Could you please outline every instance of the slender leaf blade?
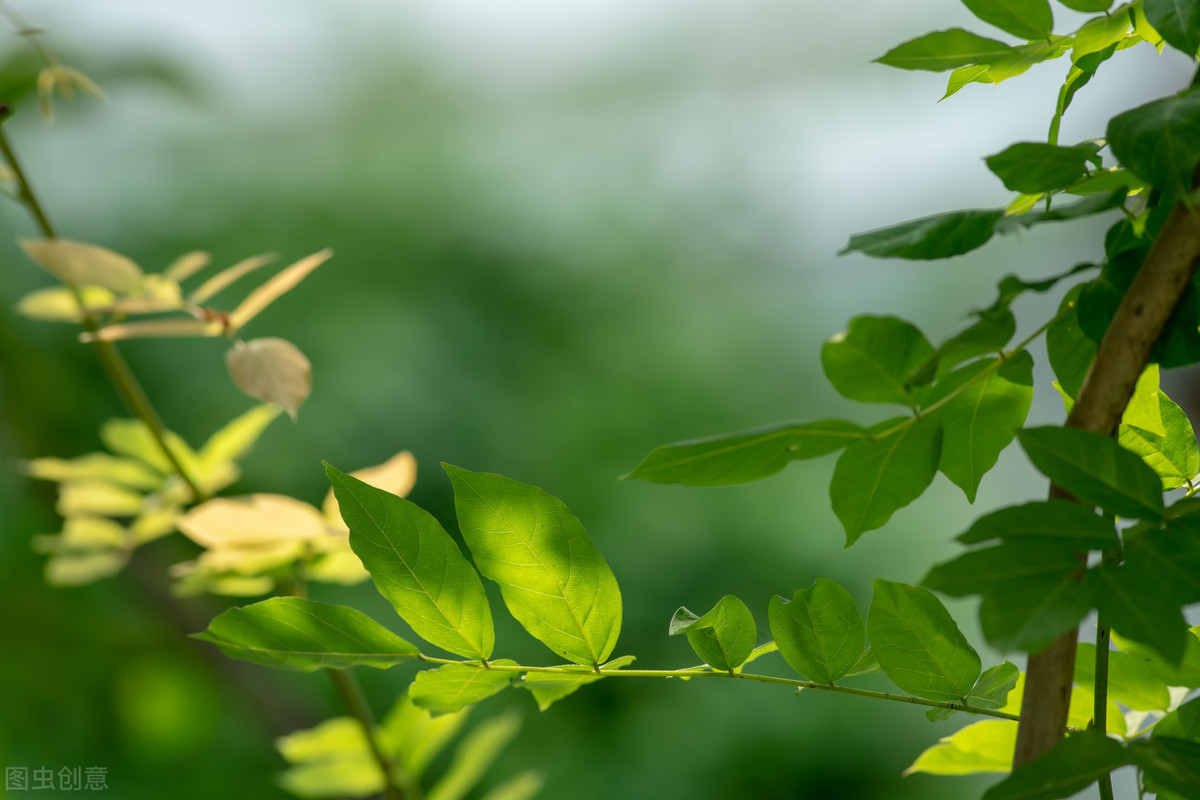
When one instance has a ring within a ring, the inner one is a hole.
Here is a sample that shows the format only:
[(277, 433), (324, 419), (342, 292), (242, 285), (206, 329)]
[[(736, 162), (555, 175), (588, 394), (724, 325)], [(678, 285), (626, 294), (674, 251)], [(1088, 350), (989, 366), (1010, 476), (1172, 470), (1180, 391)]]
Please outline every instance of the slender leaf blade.
[(987, 63), (1009, 54), (1012, 48), (1001, 42), (976, 35), (958, 27), (927, 34), (897, 46), (874, 61), (893, 67), (912, 70), (943, 71), (974, 64)]
[(1003, 209), (973, 209), (933, 215), (853, 235), (839, 255), (857, 251), (869, 256), (880, 258), (900, 258), (912, 260), (930, 260), (950, 258), (981, 247), (991, 239), (1004, 215)]

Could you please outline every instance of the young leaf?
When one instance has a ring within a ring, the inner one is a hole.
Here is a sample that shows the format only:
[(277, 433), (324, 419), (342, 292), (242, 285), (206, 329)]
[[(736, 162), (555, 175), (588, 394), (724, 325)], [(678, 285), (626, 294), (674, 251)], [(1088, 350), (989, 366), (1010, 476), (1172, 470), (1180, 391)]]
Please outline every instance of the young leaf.
[(1167, 792), (1178, 793), (1182, 798), (1197, 797), (1197, 788), (1200, 784), (1200, 742), (1156, 735), (1148, 740), (1143, 739), (1129, 743), (1129, 752), (1135, 764), (1144, 771), (1147, 789), (1156, 793), (1159, 798), (1168, 797)]
[(20, 240), (19, 244), (33, 261), (67, 284), (104, 287), (118, 294), (123, 294), (134, 289), (142, 279), (142, 270), (131, 260), (106, 248), (62, 239), (45, 239), (41, 240)]
[(987, 74), (989, 69), (988, 65), (970, 65), (953, 70), (948, 80), (946, 91), (941, 100), (944, 100), (955, 94), (970, 83), (993, 83)]
[[(859, 442), (849, 447), (838, 459), (830, 484), (830, 495), (834, 512), (842, 523), (847, 535), (847, 547), (853, 544), (864, 532), (882, 527), (895, 511), (909, 504), (923, 493), (936, 475), (942, 445), (942, 429), (936, 420), (924, 419), (877, 440)], [(896, 424), (896, 419), (882, 425)]]
[(812, 681), (832, 685), (851, 672), (861, 659), (866, 643), (862, 617), (853, 599), (845, 589), (831, 580), (820, 578), (810, 588), (796, 590), (791, 601), (779, 596), (772, 597), (769, 606), (769, 621), (772, 634), (784, 659), (797, 673)]
[(1157, 364), (1149, 364), (1142, 373), (1135, 386), (1135, 390), (1122, 416), (1121, 424), (1138, 428), (1162, 436), (1166, 436), (1159, 397), (1159, 368)]
[[(40, 289), (25, 295), (18, 303), (15, 310), (22, 315), (35, 320), (51, 322), (79, 322), (84, 318), (75, 292), (64, 286), (59, 285)], [(115, 296), (110, 290), (97, 286), (76, 287), (79, 295), (82, 300), (84, 308), (93, 313), (110, 306), (115, 302)]]
[(1018, 438), (1034, 466), (1055, 483), (1076, 497), (1120, 516), (1141, 519), (1160, 519), (1163, 515), (1161, 482), (1157, 475), (1135, 455), (1124, 449), (1113, 439), (1099, 434), (1072, 428), (1042, 427), (1020, 431)]
[(277, 337), (265, 337), (244, 342), (239, 341), (225, 354), (226, 365), (235, 385), (249, 396), (282, 406), (294, 420), (299, 407), (311, 392), (312, 377), (311, 364), (301, 351), (288, 341)]
[[(243, 457), (253, 446), (264, 431), (279, 414), (280, 407), (270, 404), (256, 406), (233, 420), (211, 436), (198, 453), (198, 464), (202, 482), (209, 484), (212, 479), (234, 468), (232, 463)], [(236, 479), (236, 471), (231, 477)]]
[(935, 775), (962, 775), (980, 773), (1003, 773), (1011, 770), (1018, 723), (1004, 720), (984, 720), (967, 726), (950, 736), (940, 739), (939, 743), (925, 750), (903, 774), (907, 775), (920, 772)]
[[(1020, 677), (1019, 669), (1012, 662), (1005, 661), (986, 670), (982, 673), (967, 698), (967, 704), (979, 708), (1000, 709), (1005, 707), (1008, 696), (1016, 685)], [(925, 715), (932, 721), (944, 720), (959, 712), (952, 709), (929, 708)]]
[(861, 402), (895, 403), (909, 405), (913, 402), (909, 376), (933, 355), (933, 348), (918, 329), (905, 321), (892, 317), (859, 316), (851, 320), (846, 330), (830, 338), (822, 347), (821, 360), (826, 376), (837, 391), (847, 398)]
[(782, 424), (747, 432), (676, 443), (655, 448), (627, 477), (662, 483), (676, 483), (692, 486), (721, 486), (755, 481), (775, 474), (791, 461), (812, 458), (839, 450), (868, 434), (860, 427), (840, 419), (800, 424)]
[(940, 701), (963, 703), (982, 672), (980, 658), (967, 641), (946, 609), (930, 591), (877, 578), (873, 582), (874, 598), (867, 616), (867, 634), (883, 671), (901, 689), (919, 697)]
[(965, 6), (980, 19), (1001, 29), (1021, 39), (1030, 40), (1047, 38), (1051, 34), (1053, 25), (1052, 13), (1048, 0), (963, 0)]
[(425, 796), (428, 800), (462, 800), (479, 782), (485, 773), (493, 764), (501, 752), (517, 734), (520, 727), (520, 716), (512, 711), (490, 718), (480, 723), (467, 734), (457, 748), (451, 763), (445, 772)]
[(494, 639), (492, 616), (481, 580), (437, 520), (411, 502), (342, 473), (326, 463), (326, 471), (335, 492), (345, 522), (350, 528), (350, 545), (371, 574), (377, 588), (418, 635), (434, 645), (467, 658), (487, 659), (492, 654)]
[(1162, 189), (1170, 197), (1182, 197), (1190, 191), (1192, 174), (1200, 158), (1200, 91), (1193, 89), (1182, 93), (1153, 101), (1116, 116), (1109, 121), (1106, 136), (1113, 153), (1123, 165), (1140, 178)]
[(938, 469), (963, 490), (969, 502), (973, 502), (982, 476), (995, 465), (1001, 452), (1010, 444), (1027, 417), (1033, 396), (1032, 359), (1027, 352), (1021, 351), (1004, 362), (997, 370), (991, 361), (976, 362), (952, 373), (937, 383), (925, 406), (930, 406), (965, 386), (962, 391), (928, 416), (941, 422), (945, 434)]
[[(362, 481), (376, 488), (384, 490), (400, 497), (406, 497), (416, 483), (417, 463), (411, 452), (401, 451), (383, 463), (350, 472), (350, 476)], [(321, 511), (332, 528), (344, 525), (335, 492), (331, 487), (324, 500)]]
[(1078, 62), (1085, 57), (1103, 51), (1109, 47), (1120, 43), (1132, 26), (1132, 22), (1127, 12), (1090, 19), (1075, 33), (1071, 58), (1072, 62)]
[(1089, 156), (1094, 155), (1094, 148), (1084, 146), (1066, 147), (1037, 142), (1019, 142), (985, 159), (988, 167), (1003, 183), (1009, 190), (1026, 193), (1039, 193), (1057, 190), (1079, 179), (1086, 173)]
[[(1167, 686), (1157, 674), (1142, 661), (1124, 652), (1110, 650), (1109, 655), (1107, 693), (1109, 698), (1134, 710), (1147, 711), (1166, 711), (1171, 702)], [(1079, 643), (1075, 663), (1074, 680), (1076, 684), (1094, 691), (1095, 677), (1096, 646), (1091, 643)]]
[(311, 272), (332, 257), (332, 251), (327, 248), (298, 261), (273, 276), (247, 296), (229, 315), (229, 329), (235, 331), (243, 327), (254, 317), (279, 297), (293, 288)]
[(191, 251), (178, 257), (163, 271), (162, 277), (177, 284), (181, 283), (196, 273), (204, 269), (212, 261), (209, 253), (202, 251)]
[(244, 259), (218, 273), (207, 280), (191, 293), (188, 298), (189, 302), (195, 305), (204, 305), (207, 301), (244, 276), (275, 261), (277, 257), (272, 254), (261, 254)]
[(996, 582), (984, 596), (980, 609), (980, 623), (986, 639), (998, 649), (1038, 652), (1064, 631), (1076, 626), (1094, 605), (1094, 594), (1090, 583), (1083, 582), (1073, 573), (1059, 573)]
[(1085, 789), (1101, 777), (1128, 763), (1130, 759), (1122, 746), (1099, 731), (1088, 730), (1066, 738), (1041, 757), (1016, 769), (1011, 775), (992, 787), (985, 794), (982, 800), (1052, 800), (1069, 797)]
[[(437, 714), (455, 712), (479, 702), (500, 692), (517, 678), (518, 673), (510, 670), (491, 670), (482, 665), (464, 664), (448, 664), (435, 669), (418, 672), (409, 690), (409, 695), (415, 705)], [(500, 659), (493, 664), (514, 666), (516, 662)]]
[(1161, 478), (1163, 491), (1185, 486), (1200, 473), (1200, 451), (1192, 425), (1186, 414), (1166, 394), (1158, 390), (1158, 401), (1165, 437), (1123, 422), (1119, 430), (1118, 441), (1121, 446), (1139, 456)]
[(743, 601), (733, 595), (726, 595), (720, 599), (714, 608), (699, 618), (683, 607), (677, 610), (669, 626), (669, 635), (685, 633), (692, 648), (703, 661), (717, 670), (729, 671), (739, 666), (748, 658), (755, 646), (757, 631), (753, 616)]
[(1069, 545), (1075, 550), (1105, 549), (1119, 543), (1113, 523), (1076, 503), (1063, 500), (1033, 501), (1022, 505), (1003, 508), (979, 518), (958, 540), (966, 545), (994, 539), (1057, 541)]
[(61, 483), (91, 480), (105, 480), (131, 488), (149, 491), (160, 489), (163, 484), (163, 476), (137, 460), (116, 457), (102, 453), (93, 453), (67, 460), (54, 458), (36, 458), (20, 464), (24, 473), (33, 478)]
[[(571, 665), (565, 668), (570, 673), (527, 672), (520, 684), (531, 692), (537, 702), (540, 710), (545, 711), (555, 702), (573, 693), (582, 686), (592, 683), (605, 677), (588, 668), (577, 665)], [(629, 665), (635, 660), (635, 656), (623, 656), (602, 665), (602, 670), (616, 670)]]
[(383, 776), (374, 760), (361, 724), (354, 717), (338, 717), (326, 720), (314, 728), (296, 731), (276, 740), (276, 746), (290, 766), (278, 777), (279, 784), (286, 790), (300, 797), (310, 798), (335, 797), (363, 797), (379, 793), (383, 788)]
[(227, 656), (277, 668), (310, 671), (322, 668), (340, 669), (360, 665), (384, 669), (416, 658), (419, 654), (416, 647), (357, 610), (293, 597), (276, 597), (244, 607), (228, 609), (212, 620), (205, 631), (192, 637), (216, 644)]
[(443, 463), (454, 487), (455, 505), (461, 531), (481, 573), (499, 584), (507, 608), (528, 632), (558, 654), (580, 665), (599, 665), (609, 656), (618, 638), (621, 621), (621, 597), (615, 576), (588, 536), (582, 524), (561, 501), (538, 488), (494, 474), (472, 472)]
[(853, 235), (839, 255), (857, 251), (873, 257), (886, 258), (892, 257), (916, 260), (928, 260), (950, 258), (981, 247), (994, 236), (997, 223), (1004, 217), (1003, 209), (976, 209), (937, 214)]
[(990, 62), (1010, 53), (1012, 48), (998, 41), (979, 36), (958, 28), (934, 32), (899, 45), (874, 61), (897, 68), (915, 70), (942, 71), (964, 66)]
[(1200, 48), (1200, 3), (1195, 0), (1144, 0), (1142, 7), (1146, 20), (1161, 36), (1168, 44), (1184, 53), (1190, 58), (1194, 58)]

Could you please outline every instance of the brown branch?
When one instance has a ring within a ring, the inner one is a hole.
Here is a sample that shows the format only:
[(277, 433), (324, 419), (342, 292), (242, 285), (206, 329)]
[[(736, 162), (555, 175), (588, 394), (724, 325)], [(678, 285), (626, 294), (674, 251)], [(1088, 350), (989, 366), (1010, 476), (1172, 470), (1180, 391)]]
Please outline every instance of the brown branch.
[[(1104, 335), (1066, 424), (1071, 427), (1113, 436), (1153, 346), (1194, 273), (1200, 253), (1200, 218), (1177, 203), (1124, 297)], [(1078, 630), (1071, 630), (1029, 660), (1013, 767), (1035, 760), (1059, 741), (1066, 727), (1073, 675)], [(1051, 486), (1050, 497), (1070, 498), (1060, 487)]]

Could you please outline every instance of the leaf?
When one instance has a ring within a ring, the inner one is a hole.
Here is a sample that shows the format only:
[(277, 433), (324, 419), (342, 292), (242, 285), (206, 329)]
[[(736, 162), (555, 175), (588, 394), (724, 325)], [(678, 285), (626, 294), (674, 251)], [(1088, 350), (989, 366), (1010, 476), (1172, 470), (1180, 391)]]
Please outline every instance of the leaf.
[(1195, 57), (1200, 46), (1200, 3), (1195, 0), (1144, 0), (1142, 7), (1146, 19), (1168, 44), (1184, 53), (1191, 58)]
[(1159, 399), (1159, 368), (1157, 364), (1149, 364), (1143, 371), (1135, 386), (1134, 392), (1122, 416), (1121, 424), (1138, 428), (1162, 436), (1166, 436)]
[(1075, 34), (1071, 58), (1074, 63), (1087, 56), (1101, 51), (1122, 41), (1132, 26), (1132, 22), (1128, 13), (1120, 13), (1094, 18), (1085, 23)]
[(1071, 9), (1085, 13), (1094, 12), (1106, 12), (1111, 5), (1113, 0), (1058, 0), (1061, 4)]
[(1009, 190), (1026, 193), (1039, 193), (1057, 190), (1079, 179), (1086, 173), (1088, 158), (1094, 153), (1094, 149), (1086, 146), (1065, 147), (1038, 142), (1018, 142), (985, 159), (988, 167), (1003, 183)]
[(467, 734), (457, 749), (447, 770), (431, 788), (426, 796), (427, 800), (461, 800), (476, 786), (504, 749), (518, 733), (520, 726), (520, 716), (512, 711), (483, 721)]
[(1052, 31), (1053, 21), (1051, 9), (1047, 0), (963, 0), (965, 6), (980, 19), (1001, 29), (1019, 38), (1030, 40), (1047, 38)]
[(861, 402), (895, 403), (909, 405), (914, 402), (908, 377), (933, 355), (933, 348), (916, 327), (898, 318), (888, 317), (860, 316), (851, 320), (846, 330), (830, 338), (822, 347), (821, 360), (825, 374), (836, 390), (845, 397)]
[(544, 778), (535, 771), (527, 771), (517, 775), (494, 788), (485, 795), (481, 800), (529, 800), (541, 791), (545, 782)]
[(1200, 627), (1191, 629), (1185, 643), (1184, 656), (1178, 665), (1170, 663), (1151, 647), (1126, 638), (1118, 632), (1113, 632), (1112, 640), (1121, 651), (1131, 656), (1152, 672), (1164, 683), (1169, 686), (1181, 686), (1191, 688), (1200, 688)]
[(29, 476), (36, 479), (58, 482), (72, 482), (86, 480), (102, 480), (145, 491), (155, 491), (163, 486), (163, 476), (136, 460), (111, 456), (103, 453), (93, 453), (68, 460), (53, 458), (36, 458), (22, 464), (22, 470)]
[(1164, 790), (1178, 793), (1183, 797), (1197, 798), (1197, 788), (1200, 784), (1200, 743), (1158, 735), (1148, 740), (1144, 739), (1129, 743), (1129, 753), (1134, 763), (1144, 771), (1147, 789), (1156, 792), (1162, 799)]
[(1071, 203), (1056, 205), (1048, 211), (1042, 211), (1013, 216), (1006, 216), (996, 223), (996, 232), (1008, 234), (1021, 228), (1029, 228), (1037, 224), (1048, 222), (1068, 221), (1098, 214), (1121, 207), (1128, 191), (1122, 187), (1104, 194), (1096, 194)]
[(874, 598), (867, 616), (867, 634), (883, 672), (901, 689), (919, 697), (946, 702), (963, 703), (980, 675), (981, 663), (978, 655), (962, 634), (947, 610), (930, 591), (876, 578), (873, 582)]
[(1160, 389), (1157, 394), (1162, 423), (1167, 435), (1163, 436), (1123, 423), (1119, 428), (1118, 441), (1121, 446), (1139, 456), (1161, 478), (1163, 491), (1184, 486), (1200, 472), (1200, 452), (1192, 425), (1185, 413)]
[(1098, 346), (1082, 332), (1078, 318), (1078, 300), (1083, 288), (1077, 285), (1067, 293), (1060, 306), (1058, 319), (1047, 329), (1046, 339), (1047, 353), (1052, 368), (1064, 391), (1072, 397), (1076, 396), (1088, 369), (1095, 357)]
[(963, 387), (962, 392), (939, 408), (928, 413), (943, 425), (943, 443), (938, 469), (962, 489), (969, 502), (973, 503), (982, 477), (995, 465), (1001, 452), (1010, 444), (1027, 417), (1033, 396), (1032, 359), (1027, 352), (1022, 351), (1004, 361), (997, 370), (994, 361), (975, 362), (947, 376), (938, 383), (924, 405), (928, 408)]
[(1161, 654), (1169, 663), (1178, 664), (1183, 657), (1188, 639), (1188, 628), (1180, 610), (1181, 602), (1167, 590), (1171, 588), (1151, 566), (1151, 562), (1135, 555), (1133, 562), (1119, 566), (1103, 565), (1090, 571), (1089, 578), (1095, 582), (1098, 606), (1113, 628), (1128, 638), (1149, 645)]
[(1120, 744), (1095, 730), (1088, 730), (1066, 738), (1041, 757), (1016, 769), (1011, 775), (989, 789), (984, 796), (984, 800), (1050, 800), (1069, 797), (1084, 789), (1101, 777), (1130, 762), (1126, 752)]
[(598, 665), (608, 658), (618, 638), (621, 621), (621, 597), (615, 576), (588, 536), (582, 524), (561, 501), (538, 488), (494, 474), (472, 472), (443, 463), (454, 487), (455, 505), (461, 531), (481, 573), (499, 584), (508, 609), (530, 634), (567, 660), (586, 665)]
[(335, 796), (361, 797), (380, 792), (383, 787), (382, 775), (372, 755), (361, 724), (354, 717), (338, 717), (329, 719), (310, 729), (296, 731), (276, 740), (276, 747), (291, 766), (279, 776), (280, 785), (291, 793), (301, 797), (321, 798)]
[(1018, 650), (1037, 653), (1064, 631), (1077, 626), (1095, 603), (1091, 585), (1081, 581), (1072, 573), (997, 581), (984, 596), (980, 609), (980, 623), (986, 639), (997, 648), (1005, 651)]
[[(463, 664), (448, 664), (437, 669), (418, 672), (409, 690), (409, 695), (414, 704), (436, 714), (454, 712), (493, 696), (505, 688), (516, 679), (518, 673), (513, 671), (488, 669), (481, 665)], [(501, 659), (493, 664), (514, 666), (515, 662)]]
[(54, 555), (45, 565), (45, 581), (52, 586), (76, 586), (85, 585), (116, 574), (124, 567), (128, 560), (128, 554), (124, 551), (77, 551)]
[(308, 671), (324, 668), (340, 669), (360, 665), (384, 669), (418, 657), (417, 648), (356, 609), (290, 597), (275, 597), (249, 606), (229, 609), (217, 616), (203, 632), (192, 637), (214, 643), (229, 657), (278, 668)]
[(1004, 773), (1010, 771), (1016, 744), (1017, 723), (1004, 720), (984, 720), (967, 726), (950, 736), (940, 739), (939, 743), (925, 750), (903, 774), (907, 775), (920, 772), (935, 775), (962, 775), (986, 772)]
[(286, 496), (269, 494), (255, 494), (236, 498), (215, 498), (191, 509), (178, 522), (179, 530), (196, 543), (211, 549), (264, 547), (282, 542), (297, 543), (319, 539), (327, 535), (324, 520), (314, 507)]
[[(531, 692), (538, 704), (540, 710), (545, 711), (555, 702), (571, 694), (583, 686), (594, 682), (605, 677), (588, 668), (577, 665), (572, 665), (564, 668), (565, 672), (550, 673), (528, 671), (520, 684)], [(636, 658), (632, 656), (623, 656), (608, 662), (602, 666), (602, 670), (615, 670), (630, 665)]]
[(979, 518), (958, 540), (966, 545), (994, 539), (1060, 541), (1077, 550), (1105, 549), (1118, 543), (1113, 523), (1097, 515), (1093, 511), (1073, 502), (1062, 500), (1047, 500), (1003, 508)]
[(311, 392), (312, 376), (311, 364), (301, 351), (288, 341), (277, 337), (266, 337), (245, 342), (239, 341), (226, 354), (226, 365), (235, 384), (245, 393), (255, 398), (282, 406), (294, 420), (299, 407)]
[(189, 295), (188, 299), (193, 305), (203, 306), (207, 301), (244, 276), (276, 260), (276, 256), (268, 254), (249, 257), (218, 273), (207, 280)]
[[(82, 322), (83, 315), (75, 293), (65, 286), (53, 286), (31, 292), (23, 297), (18, 303), (15, 310), (22, 315), (35, 320), (53, 322)], [(108, 289), (98, 286), (81, 286), (77, 288), (85, 309), (92, 313), (111, 305), (115, 300), (114, 294)]]
[(253, 291), (229, 314), (229, 330), (234, 331), (239, 330), (265, 308), (285, 293), (293, 288), (311, 272), (327, 260), (332, 257), (332, 250), (325, 249), (300, 260), (282, 270)]
[(785, 661), (799, 674), (812, 681), (832, 685), (845, 676), (859, 663), (866, 645), (865, 630), (861, 615), (853, 599), (843, 587), (828, 579), (818, 578), (811, 588), (796, 590), (791, 601), (779, 596), (772, 597), (769, 606), (769, 617), (771, 632)]
[(972, 358), (1001, 352), (1006, 344), (1010, 341), (1016, 330), (1015, 317), (1007, 307), (977, 312), (978, 318), (973, 324), (944, 342), (938, 347), (934, 357), (937, 363), (936, 377), (941, 380), (956, 366)]
[(1130, 536), (1125, 555), (1126, 567), (1140, 572), (1144, 582), (1160, 594), (1169, 597), (1175, 605), (1187, 605), (1200, 601), (1200, 520), (1193, 516), (1171, 521), (1164, 530), (1152, 530), (1134, 538)]
[(209, 253), (202, 251), (191, 251), (178, 257), (163, 271), (162, 277), (177, 284), (181, 283), (206, 267), (212, 261)]
[(70, 517), (80, 515), (93, 515), (119, 517), (133, 517), (141, 513), (144, 507), (144, 497), (137, 492), (108, 481), (100, 480), (80, 480), (60, 484), (56, 510), (62, 517)]
[(726, 595), (708, 612), (698, 618), (684, 607), (677, 610), (671, 622), (669, 630), (670, 635), (685, 633), (694, 652), (707, 664), (718, 670), (729, 671), (741, 665), (750, 655), (755, 645), (757, 631), (753, 615), (742, 600), (732, 595)]
[[(967, 698), (967, 703), (975, 708), (998, 709), (1005, 707), (1009, 693), (1014, 689), (1020, 677), (1019, 669), (1010, 662), (1005, 661), (986, 670), (982, 673)], [(926, 717), (932, 721), (945, 720), (958, 713), (957, 709), (931, 708), (926, 710)]]
[(952, 560), (934, 566), (922, 581), (924, 587), (952, 596), (959, 597), (986, 593), (999, 583), (1012, 580), (1037, 579), (1060, 579), (1077, 571), (1080, 564), (1070, 544), (1052, 540), (1017, 539), (1009, 539), (998, 545), (969, 551)]
[(198, 452), (198, 466), (201, 481), (211, 488), (215, 478), (224, 476), (234, 480), (237, 472), (227, 473), (232, 464), (245, 456), (268, 426), (278, 416), (280, 409), (277, 405), (257, 405), (233, 420), (212, 435)]
[(944, 100), (955, 94), (970, 83), (992, 83), (987, 74), (989, 69), (987, 65), (970, 65), (953, 70), (948, 80), (946, 92), (940, 100)]
[[(834, 512), (842, 523), (847, 535), (847, 547), (853, 544), (864, 532), (882, 527), (898, 509), (906, 506), (922, 494), (936, 475), (942, 443), (942, 428), (935, 420), (924, 419), (874, 441), (862, 441), (850, 446), (838, 459), (830, 484), (830, 495)], [(894, 426), (896, 419), (883, 424)]]
[(40, 240), (19, 240), (20, 246), (34, 262), (67, 284), (102, 287), (118, 294), (123, 294), (134, 289), (142, 279), (142, 271), (132, 260), (105, 248), (63, 239), (44, 239)]
[(688, 441), (657, 447), (626, 477), (661, 483), (675, 483), (692, 486), (721, 486), (755, 481), (777, 473), (791, 461), (811, 458), (837, 451), (868, 434), (857, 425), (839, 419), (802, 424), (786, 423), (746, 432)]
[(869, 256), (883, 258), (891, 257), (918, 260), (927, 260), (949, 258), (979, 248), (993, 237), (997, 224), (1003, 217), (1003, 209), (976, 209), (937, 214), (858, 234), (852, 235), (846, 247), (839, 251), (839, 255), (857, 251)]
[(942, 71), (964, 66), (990, 62), (1011, 52), (1011, 48), (1001, 42), (976, 35), (959, 28), (930, 33), (897, 46), (875, 61), (895, 68), (935, 71)]
[(445, 650), (469, 658), (488, 659), (495, 647), (492, 616), (481, 579), (434, 517), (411, 502), (345, 474), (326, 464), (326, 472), (335, 492), (345, 523), (350, 527), (350, 546), (371, 574), (376, 587), (420, 637)]
[(1167, 714), (1155, 727), (1151, 736), (1184, 739), (1200, 742), (1200, 696), (1183, 704), (1178, 708)]
[[(1110, 700), (1120, 703), (1131, 709), (1143, 711), (1166, 711), (1171, 702), (1167, 686), (1156, 673), (1140, 660), (1126, 653), (1114, 650), (1109, 652), (1107, 694)], [(1075, 662), (1074, 679), (1076, 684), (1094, 691), (1095, 679), (1096, 645), (1084, 642), (1079, 643)]]
[(1140, 178), (1162, 189), (1170, 197), (1181, 197), (1190, 193), (1192, 172), (1200, 160), (1200, 91), (1193, 89), (1183, 93), (1153, 101), (1116, 116), (1109, 121), (1106, 136), (1113, 153), (1123, 165)]
[[(415, 484), (418, 464), (410, 451), (401, 451), (383, 463), (351, 472), (350, 476), (379, 489), (389, 492), (400, 497), (406, 497)], [(340, 510), (335, 492), (331, 487), (323, 502), (322, 513), (331, 526), (338, 527), (344, 524), (340, 514)]]
[(1161, 519), (1163, 515), (1161, 482), (1157, 475), (1135, 455), (1124, 449), (1113, 439), (1099, 434), (1067, 427), (1042, 427), (1022, 430), (1018, 435), (1021, 444), (1036, 468), (1073, 496), (1120, 516), (1141, 519)]

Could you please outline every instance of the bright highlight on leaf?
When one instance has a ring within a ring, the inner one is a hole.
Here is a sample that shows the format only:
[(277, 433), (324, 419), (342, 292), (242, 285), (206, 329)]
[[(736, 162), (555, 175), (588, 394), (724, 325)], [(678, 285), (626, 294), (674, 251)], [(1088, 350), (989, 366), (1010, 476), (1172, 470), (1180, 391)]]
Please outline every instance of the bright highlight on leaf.
[[(457, 711), (495, 695), (511, 684), (518, 676), (517, 672), (506, 670), (490, 670), (481, 665), (461, 664), (450, 664), (431, 670), (419, 672), (409, 690), (409, 695), (415, 705), (437, 714)], [(515, 662), (497, 659), (496, 664), (515, 666)]]

